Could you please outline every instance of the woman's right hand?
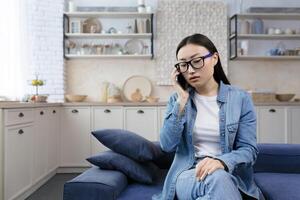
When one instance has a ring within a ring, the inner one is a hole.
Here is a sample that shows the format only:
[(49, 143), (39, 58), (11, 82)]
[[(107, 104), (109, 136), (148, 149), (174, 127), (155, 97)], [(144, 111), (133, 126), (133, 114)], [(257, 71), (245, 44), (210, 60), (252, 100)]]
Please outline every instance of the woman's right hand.
[(174, 68), (171, 74), (171, 78), (173, 82), (174, 88), (178, 95), (178, 100), (180, 104), (180, 114), (183, 110), (185, 105), (186, 104), (189, 97), (189, 95), (188, 91), (184, 90), (180, 85), (177, 80), (177, 76), (181, 73), (179, 72), (178, 72), (176, 68)]

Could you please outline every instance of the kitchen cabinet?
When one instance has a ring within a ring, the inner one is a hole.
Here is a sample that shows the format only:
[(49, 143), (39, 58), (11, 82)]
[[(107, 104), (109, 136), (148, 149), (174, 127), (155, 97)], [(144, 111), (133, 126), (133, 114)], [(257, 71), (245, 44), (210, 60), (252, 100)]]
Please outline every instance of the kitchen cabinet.
[(154, 13), (123, 12), (115, 11), (113, 12), (68, 12), (64, 13), (64, 55), (66, 59), (83, 58), (129, 58), (146, 59), (153, 58), (153, 19)]
[(46, 175), (47, 175), (48, 155), (48, 145), (50, 130), (50, 110), (44, 107), (40, 108), (36, 108), (35, 111), (35, 126), (36, 130), (34, 131), (34, 135), (33, 139), (34, 145), (33, 144), (34, 150), (34, 167), (33, 182), (37, 182), (41, 179)]
[(295, 144), (300, 144), (300, 107), (293, 107), (291, 108), (290, 109), (290, 117), (291, 117), (289, 121), (290, 121), (290, 131), (291, 129), (290, 138), (290, 143)]
[(62, 126), (61, 137), (60, 166), (69, 167), (80, 167), (91, 166), (85, 159), (90, 156), (90, 150), (91, 144), (90, 140), (91, 136), (90, 137), (91, 127), (91, 116), (90, 107), (63, 107), (61, 115), (61, 122)]
[[(107, 129), (123, 129), (123, 108), (121, 107), (103, 106), (105, 107), (96, 106), (94, 108), (93, 106), (92, 122), (93, 120), (92, 126), (92, 130)], [(107, 150), (107, 148), (103, 145), (93, 136), (91, 136), (92, 140), (92, 154), (95, 154), (102, 151)]]
[(277, 106), (262, 106), (258, 108), (258, 140), (259, 143), (288, 143), (288, 128), (287, 119), (288, 113), (287, 115), (288, 110), (287, 107)]
[(35, 129), (34, 124), (34, 111), (31, 109), (9, 109), (4, 111), (4, 143), (4, 200), (12, 199), (16, 197), (23, 192), (30, 188), (32, 184), (33, 174), (33, 138)]
[(124, 110), (124, 121), (125, 119), (124, 125), (124, 129), (127, 130), (134, 132), (142, 136), (151, 141), (155, 141), (158, 140), (158, 134), (157, 136), (158, 130), (157, 108), (155, 107), (125, 107)]
[(294, 13), (247, 13), (243, 14), (236, 14), (231, 17), (229, 21), (229, 50), (230, 60), (299, 60), (300, 58), (299, 42), (300, 36), (298, 29), (300, 22), (300, 14)]
[(32, 123), (23, 125), (9, 127), (5, 129), (5, 147), (4, 164), (5, 162), (4, 169), (4, 200), (12, 199), (29, 188), (32, 184), (33, 164), (33, 140), (34, 126)]
[(47, 159), (48, 157), (47, 166), (47, 172), (49, 173), (56, 169), (58, 167), (59, 163), (60, 143), (59, 139), (60, 133), (60, 108), (58, 107), (50, 107), (52, 108), (48, 108), (49, 119), (48, 124), (49, 122), (48, 140), (48, 154)]

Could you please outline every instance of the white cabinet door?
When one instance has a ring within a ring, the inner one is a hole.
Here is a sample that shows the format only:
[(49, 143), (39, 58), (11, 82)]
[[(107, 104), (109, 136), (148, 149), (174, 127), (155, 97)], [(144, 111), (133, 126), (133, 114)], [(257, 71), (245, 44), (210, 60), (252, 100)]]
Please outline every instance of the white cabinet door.
[[(105, 129), (123, 129), (123, 108), (121, 107), (102, 107), (98, 106), (100, 107), (93, 107), (93, 115), (92, 117), (93, 121), (92, 126), (92, 130)], [(94, 154), (103, 151), (108, 149), (103, 145), (93, 136), (91, 136), (92, 138), (92, 154)]]
[(15, 197), (26, 190), (31, 187), (32, 181), (33, 157), (33, 140), (34, 126), (31, 122), (31, 124), (6, 128), (5, 129), (5, 135), (4, 172), (4, 199), (7, 200)]
[(157, 122), (158, 124), (157, 115), (157, 108), (155, 107), (125, 107), (124, 110), (124, 117), (125, 121), (124, 125), (124, 129), (127, 130), (134, 132), (144, 137), (149, 140), (153, 141), (157, 141), (158, 140), (157, 135), (158, 137)]
[(55, 107), (47, 109), (49, 110), (49, 122), (48, 141), (48, 160), (47, 171), (50, 172), (57, 168), (58, 166), (59, 160), (58, 158), (60, 150), (59, 152), (59, 150), (60, 144), (59, 146), (60, 124), (60, 108), (56, 107)]
[(158, 121), (159, 119), (158, 124), (158, 133), (157, 137), (159, 141), (159, 136), (161, 128), (162, 128), (166, 112), (166, 106), (162, 107), (158, 107)]
[(65, 107), (60, 111), (62, 111), (61, 116), (61, 128), (62, 126), (61, 135), (61, 154), (60, 152), (61, 157), (60, 162), (61, 160), (61, 166), (78, 167), (91, 166), (85, 159), (90, 156), (90, 133), (91, 129), (90, 124), (90, 107)]
[(286, 143), (288, 142), (287, 119), (287, 108), (283, 107), (279, 107), (273, 106), (267, 107), (263, 106), (265, 107), (259, 107), (259, 138), (258, 142), (263, 143)]
[(33, 182), (35, 183), (45, 176), (47, 175), (48, 149), (48, 138), (50, 126), (50, 114), (48, 109), (46, 108), (36, 108), (34, 112), (35, 112), (35, 130), (33, 139), (34, 145), (34, 159)]
[(290, 125), (291, 127), (290, 143), (296, 144), (300, 144), (300, 107), (290, 107), (291, 117)]

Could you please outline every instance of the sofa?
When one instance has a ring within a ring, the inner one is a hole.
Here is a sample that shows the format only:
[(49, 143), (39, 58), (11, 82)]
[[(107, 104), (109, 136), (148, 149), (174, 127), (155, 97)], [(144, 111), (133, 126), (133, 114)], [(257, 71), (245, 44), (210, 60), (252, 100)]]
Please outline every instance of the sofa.
[[(104, 170), (94, 166), (73, 179), (65, 183), (63, 197), (64, 200), (120, 200), (151, 199), (152, 195), (161, 191), (163, 186), (164, 179), (172, 162), (175, 153), (167, 153), (158, 159), (153, 161), (159, 168), (157, 171), (157, 177), (153, 184), (141, 184), (126, 177), (122, 172), (115, 170)], [(300, 199), (300, 144), (258, 144), (259, 152), (258, 158), (254, 166), (255, 179), (256, 183), (263, 193), (267, 200), (295, 200)], [(155, 145), (159, 145), (156, 141)]]

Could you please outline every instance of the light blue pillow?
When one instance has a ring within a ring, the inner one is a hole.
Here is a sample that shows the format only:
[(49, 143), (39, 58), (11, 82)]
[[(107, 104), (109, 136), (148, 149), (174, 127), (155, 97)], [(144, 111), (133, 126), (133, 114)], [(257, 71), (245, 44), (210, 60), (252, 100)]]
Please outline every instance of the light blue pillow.
[(156, 145), (152, 142), (135, 133), (126, 130), (116, 129), (103, 129), (97, 130), (91, 133), (104, 145), (115, 152), (116, 152), (141, 162), (146, 161), (155, 160), (160, 157), (164, 155), (164, 154), (160, 147)]
[(106, 151), (98, 154), (94, 156), (87, 158), (87, 162), (88, 161), (92, 164), (97, 166), (101, 168), (101, 169), (116, 170), (123, 172), (126, 176), (136, 181), (137, 182), (149, 184), (153, 183), (155, 179), (155, 175), (158, 169), (153, 163), (149, 162), (139, 163), (127, 157), (115, 152), (111, 151)]

